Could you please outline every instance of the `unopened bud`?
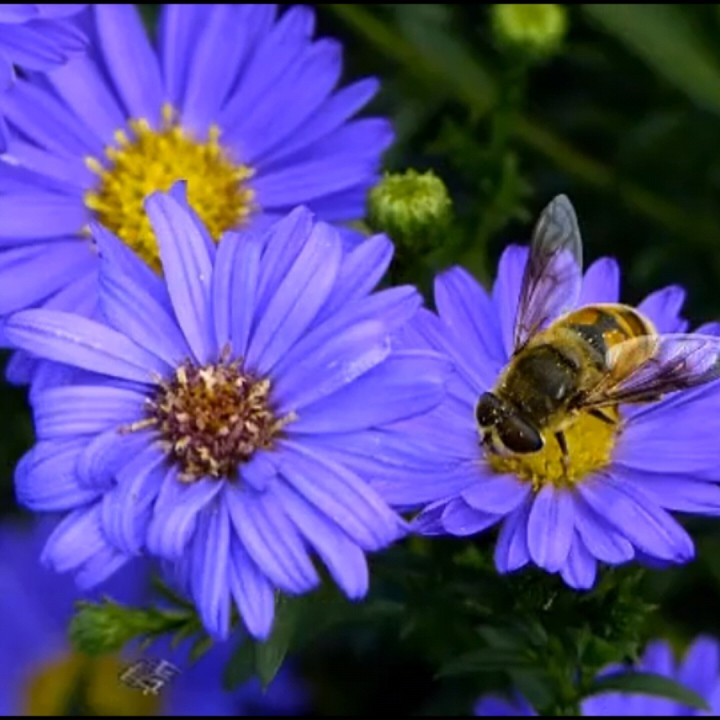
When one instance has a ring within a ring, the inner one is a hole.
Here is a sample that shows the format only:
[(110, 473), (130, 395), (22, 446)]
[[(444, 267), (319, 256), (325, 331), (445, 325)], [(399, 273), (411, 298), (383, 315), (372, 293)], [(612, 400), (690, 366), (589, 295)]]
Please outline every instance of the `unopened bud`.
[(491, 9), (493, 30), (497, 38), (504, 44), (524, 51), (530, 55), (539, 56), (549, 55), (558, 49), (567, 31), (568, 22), (566, 8), (557, 4), (495, 4)]
[(446, 188), (442, 180), (431, 171), (423, 173), (410, 169), (403, 173), (392, 174), (388, 172), (379, 184), (371, 190), (368, 200), (368, 222), (373, 231), (387, 233), (399, 247), (420, 252), (430, 250), (439, 243), (450, 222), (451, 216), (452, 204)]

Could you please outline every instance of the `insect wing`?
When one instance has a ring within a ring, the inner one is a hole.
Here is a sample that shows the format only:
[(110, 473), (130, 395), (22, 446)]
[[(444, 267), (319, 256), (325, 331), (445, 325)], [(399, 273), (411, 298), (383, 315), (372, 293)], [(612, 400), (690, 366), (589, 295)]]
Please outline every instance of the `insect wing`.
[(552, 200), (541, 213), (533, 232), (529, 256), (524, 272), (515, 323), (514, 348), (516, 352), (523, 347), (533, 335), (576, 304), (580, 292), (582, 277), (582, 243), (575, 212), (568, 198), (564, 195), (559, 195)]
[(608, 372), (597, 385), (583, 398), (582, 405), (588, 407), (655, 400), (665, 393), (688, 389), (720, 378), (720, 337), (696, 334), (669, 334), (637, 337), (612, 346), (607, 355)]

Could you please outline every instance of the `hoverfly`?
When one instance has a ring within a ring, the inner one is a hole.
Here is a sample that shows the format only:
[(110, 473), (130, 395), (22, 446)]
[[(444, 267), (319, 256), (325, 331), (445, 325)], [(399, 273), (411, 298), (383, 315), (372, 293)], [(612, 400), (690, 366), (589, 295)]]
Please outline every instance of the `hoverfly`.
[(583, 411), (610, 424), (616, 422), (612, 415), (619, 404), (657, 401), (666, 393), (690, 388), (720, 378), (720, 338), (709, 335), (693, 334), (658, 334), (652, 322), (632, 307), (622, 304), (592, 304), (572, 310), (578, 301), (582, 280), (582, 243), (574, 209), (566, 196), (556, 196), (543, 211), (533, 231), (528, 261), (524, 272), (514, 330), (514, 350), (494, 389), (480, 396), (475, 413), (484, 446), (489, 452), (502, 455), (534, 453), (542, 450), (549, 438), (558, 443), (564, 462), (569, 458), (565, 431)]

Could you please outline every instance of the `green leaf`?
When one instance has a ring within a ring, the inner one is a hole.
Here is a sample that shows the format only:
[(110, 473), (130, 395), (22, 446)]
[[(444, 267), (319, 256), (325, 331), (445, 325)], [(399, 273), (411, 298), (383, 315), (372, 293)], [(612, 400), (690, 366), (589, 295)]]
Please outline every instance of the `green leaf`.
[(696, 693), (685, 686), (667, 677), (653, 673), (641, 672), (618, 672), (596, 679), (591, 686), (588, 695), (593, 695), (603, 692), (611, 692), (638, 693), (666, 698), (694, 708), (707, 711), (710, 709), (704, 699)]
[(692, 23), (685, 7), (679, 4), (586, 4), (582, 7), (586, 13), (639, 57), (658, 74), (692, 99), (697, 104), (720, 115), (720, 62), (708, 46), (701, 32)]
[(256, 669), (264, 689), (270, 684), (281, 667), (294, 636), (298, 618), (303, 609), (303, 603), (295, 602), (280, 595), (276, 602), (276, 613), (272, 633), (266, 642), (256, 644), (255, 652)]
[(255, 643), (247, 637), (243, 637), (230, 659), (224, 668), (222, 676), (222, 681), (223, 689), (228, 692), (233, 690), (254, 676), (255, 672)]
[(533, 664), (531, 659), (521, 650), (513, 650), (501, 648), (483, 648), (453, 659), (442, 667), (437, 674), (437, 677), (441, 677), (464, 674), (509, 671), (516, 668), (530, 668)]

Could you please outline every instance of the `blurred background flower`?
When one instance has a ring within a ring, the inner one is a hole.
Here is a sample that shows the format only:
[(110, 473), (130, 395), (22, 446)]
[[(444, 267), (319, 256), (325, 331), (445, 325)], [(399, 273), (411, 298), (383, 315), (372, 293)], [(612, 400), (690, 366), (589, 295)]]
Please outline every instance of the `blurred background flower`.
[[(264, 693), (258, 680), (254, 679), (232, 692), (222, 691), (222, 671), (234, 648), (232, 644), (215, 645), (195, 663), (190, 663), (185, 646), (173, 649), (165, 639), (141, 651), (137, 646), (119, 655), (86, 656), (72, 649), (67, 638), (67, 629), (75, 601), (82, 597), (70, 578), (57, 575), (41, 566), (37, 558), (50, 528), (46, 523), (32, 524), (23, 520), (4, 520), (0, 525), (0, 614), (2, 621), (0, 636), (0, 666), (3, 672), (0, 687), (0, 715), (37, 716), (87, 715), (150, 716), (156, 715), (181, 716), (295, 715), (304, 713), (309, 705), (309, 692), (287, 665)], [(150, 566), (143, 562), (126, 569), (96, 592), (125, 603), (138, 604), (150, 600)], [(164, 660), (176, 666), (179, 672), (154, 695), (125, 684), (120, 676), (142, 658)]]
[[(632, 667), (614, 666), (606, 668), (598, 677), (605, 678), (612, 674), (652, 673), (678, 682), (697, 693), (708, 705), (707, 712), (680, 702), (648, 694), (625, 692), (600, 692), (583, 700), (580, 715), (587, 716), (625, 717), (717, 715), (720, 711), (720, 643), (711, 637), (697, 637), (679, 660), (674, 656), (673, 649), (667, 641), (657, 640), (650, 643), (640, 659)], [(513, 697), (492, 695), (485, 696), (476, 703), (474, 710), (475, 716), (528, 716), (537, 714), (530, 704), (521, 696), (517, 694)]]

